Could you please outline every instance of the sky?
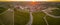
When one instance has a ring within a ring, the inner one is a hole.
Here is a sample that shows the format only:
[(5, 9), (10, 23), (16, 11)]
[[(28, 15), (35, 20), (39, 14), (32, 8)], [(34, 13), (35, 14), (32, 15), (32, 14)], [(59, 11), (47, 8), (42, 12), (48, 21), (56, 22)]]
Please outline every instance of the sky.
[(52, 2), (57, 1), (58, 2), (59, 1), (60, 3), (60, 0), (0, 0), (1, 1), (54, 1)]

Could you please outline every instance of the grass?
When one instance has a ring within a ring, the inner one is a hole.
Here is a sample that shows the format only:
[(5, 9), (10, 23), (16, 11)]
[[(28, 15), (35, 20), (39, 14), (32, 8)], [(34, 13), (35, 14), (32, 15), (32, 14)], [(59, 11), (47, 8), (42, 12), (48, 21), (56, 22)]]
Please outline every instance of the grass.
[(52, 13), (49, 13), (56, 16), (60, 16), (60, 9), (59, 9), (52, 10)]
[(27, 24), (27, 23), (29, 20), (29, 13), (23, 12), (22, 12), (15, 10), (14, 17), (14, 22), (15, 20), (14, 24), (17, 25), (23, 25)]
[[(26, 25), (29, 20), (29, 12), (23, 12), (16, 10), (14, 10), (14, 25)], [(46, 25), (46, 24), (43, 18), (46, 14), (45, 14), (42, 12), (33, 12), (33, 21), (32, 25)], [(0, 23), (0, 25), (2, 25), (2, 23), (3, 22), (3, 24), (8, 25), (11, 25), (9, 24), (13, 25), (12, 21), (13, 22), (12, 20), (13, 18), (12, 14), (13, 16), (13, 12), (9, 12), (11, 11), (4, 13), (6, 14), (0, 15), (0, 19), (1, 20), (3, 21), (1, 22), (0, 20)], [(47, 22), (48, 20), (49, 25), (60, 25), (60, 18), (53, 18), (49, 16), (46, 16)]]
[(32, 25), (46, 25), (45, 21), (43, 20), (44, 14), (43, 12), (34, 12), (33, 15), (34, 16), (33, 23)]
[[(27, 23), (29, 20), (29, 13), (25, 12), (23, 12), (15, 10), (15, 17), (14, 15), (15, 19), (15, 25), (23, 25), (27, 24)], [(46, 25), (46, 24), (43, 18), (46, 14), (45, 14), (42, 12), (33, 12), (33, 18), (34, 16), (32, 25)], [(60, 24), (60, 18), (53, 18), (49, 16), (46, 16), (47, 22), (48, 20), (49, 25), (60, 25), (59, 22)]]
[(13, 12), (9, 11), (6, 11), (4, 14), (0, 15), (0, 25), (4, 24), (5, 25), (13, 25)]
[(48, 16), (46, 17), (49, 23), (49, 25), (60, 25), (60, 18), (53, 18)]
[(7, 10), (7, 8), (1, 7), (0, 8), (0, 14), (5, 11)]

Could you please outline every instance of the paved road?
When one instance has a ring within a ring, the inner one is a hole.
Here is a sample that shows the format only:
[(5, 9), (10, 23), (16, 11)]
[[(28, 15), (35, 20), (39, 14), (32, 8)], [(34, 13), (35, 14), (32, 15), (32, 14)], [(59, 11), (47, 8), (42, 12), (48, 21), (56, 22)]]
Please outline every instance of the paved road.
[(28, 23), (26, 24), (28, 25), (32, 25), (33, 20), (33, 16), (31, 11), (30, 14), (30, 19)]
[(60, 18), (60, 16), (55, 16), (50, 14), (44, 10), (42, 10), (45, 14), (51, 17), (56, 18)]

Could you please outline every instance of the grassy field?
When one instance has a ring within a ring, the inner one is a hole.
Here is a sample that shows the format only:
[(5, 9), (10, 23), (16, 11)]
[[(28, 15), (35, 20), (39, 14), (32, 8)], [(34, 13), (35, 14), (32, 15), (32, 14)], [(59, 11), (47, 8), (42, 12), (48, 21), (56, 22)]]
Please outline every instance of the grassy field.
[[(27, 23), (29, 20), (29, 13), (27, 12), (23, 12), (16, 10), (15, 11), (14, 16), (15, 20), (14, 24), (15, 22), (15, 25), (23, 25), (27, 24)], [(32, 25), (46, 25), (46, 23), (43, 18), (46, 14), (45, 14), (42, 12), (33, 12), (33, 21)], [(49, 25), (60, 25), (60, 18), (53, 18), (49, 16), (46, 16), (47, 22), (48, 20)]]
[(13, 11), (8, 10), (8, 12), (7, 10), (4, 14), (0, 15), (0, 25), (13, 25)]
[[(13, 19), (13, 12), (9, 11), (8, 11), (5, 13), (1, 15), (0, 16), (0, 25), (4, 24), (5, 25), (13, 25), (13, 21), (14, 23), (14, 25), (26, 25), (28, 23), (29, 19), (29, 12), (23, 12), (18, 10), (14, 10), (14, 22)], [(33, 12), (33, 21), (32, 25), (46, 25), (46, 23), (43, 18), (46, 14), (45, 14), (42, 12)], [(53, 18), (49, 16), (46, 16), (47, 22), (48, 20), (49, 25), (60, 25), (60, 18)]]
[[(30, 2), (28, 2), (26, 3), (26, 2), (0, 2), (0, 25), (26, 25), (29, 22), (29, 19), (30, 19), (30, 15), (29, 15), (29, 12), (26, 10), (29, 9), (30, 7), (29, 7)], [(47, 17), (46, 14), (42, 12), (38, 12), (38, 11), (37, 12), (33, 12), (32, 16), (33, 15), (33, 22), (32, 22), (32, 25), (47, 25), (44, 19), (42, 18), (45, 17), (45, 15), (49, 25), (60, 25), (60, 18), (53, 18), (47, 15)], [(60, 8), (60, 2), (56, 2), (56, 3), (55, 2), (51, 2), (51, 3), (50, 2), (41, 2), (42, 4), (40, 5), (40, 4), (35, 5), (37, 6), (36, 8), (38, 7), (39, 8), (39, 6), (43, 6), (45, 8), (45, 6), (47, 7), (50, 7), (51, 6), (51, 7), (57, 7)], [(54, 12), (50, 13), (50, 14), (56, 15), (56, 16), (60, 16), (60, 9), (59, 10), (53, 10)], [(25, 7), (25, 6), (27, 7), (28, 6), (28, 8), (21, 11), (20, 6)], [(6, 11), (8, 8), (11, 8), (12, 9), (13, 8), (14, 10), (13, 11)], [(15, 6), (19, 7), (19, 8), (16, 8)], [(31, 7), (35, 7), (35, 6), (31, 6)], [(5, 13), (2, 12), (6, 11)], [(47, 4), (45, 5), (45, 3)], [(2, 15), (1, 13), (3, 13)], [(40, 2), (39, 2), (40, 3)], [(38, 5), (38, 6), (37, 5)], [(44, 6), (43, 5), (44, 5)], [(42, 8), (42, 7), (41, 8)], [(39, 10), (39, 9), (38, 9)]]
[(17, 10), (15, 10), (14, 13), (14, 24), (17, 25), (23, 25), (27, 24), (27, 23), (29, 19), (29, 13), (23, 12), (21, 12)]

